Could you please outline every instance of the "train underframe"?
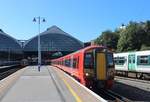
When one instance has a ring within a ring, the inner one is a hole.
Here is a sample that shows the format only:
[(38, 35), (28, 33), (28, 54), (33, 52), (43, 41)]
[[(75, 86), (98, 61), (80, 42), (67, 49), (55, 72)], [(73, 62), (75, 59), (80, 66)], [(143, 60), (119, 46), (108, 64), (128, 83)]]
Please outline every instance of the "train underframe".
[(104, 88), (102, 89), (111, 89), (113, 85), (113, 80), (98, 80), (94, 79), (94, 81), (91, 77), (91, 79), (85, 79), (86, 84), (85, 82), (86, 86), (86, 87), (91, 88), (95, 87), (100, 89)]
[(139, 79), (150, 80), (150, 73), (137, 72), (129, 71), (122, 71), (118, 70), (117, 72), (116, 70), (116, 75), (118, 76), (131, 77)]

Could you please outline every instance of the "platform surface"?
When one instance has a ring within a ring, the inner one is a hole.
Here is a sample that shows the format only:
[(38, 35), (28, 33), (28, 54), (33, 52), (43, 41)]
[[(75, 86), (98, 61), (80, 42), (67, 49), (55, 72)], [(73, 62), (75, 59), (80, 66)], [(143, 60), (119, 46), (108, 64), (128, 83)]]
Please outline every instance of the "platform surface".
[(87, 89), (81, 85), (72, 78), (59, 69), (55, 67), (49, 66), (41, 66), (41, 69), (39, 73), (37, 66), (27, 66), (21, 75), (18, 79), (10, 88), (4, 95), (2, 99), (0, 99), (0, 102), (100, 102), (100, 100), (104, 101), (98, 95), (98, 97), (94, 95)]
[[(41, 67), (41, 71), (40, 72), (38, 71), (36, 66), (32, 66), (34, 67), (28, 67), (21, 77), (19, 79), (8, 92), (1, 101), (2, 102), (63, 102), (64, 100), (61, 95), (59, 91), (55, 85), (55, 81), (54, 83), (51, 74), (50, 76), (49, 69), (46, 67)], [(72, 97), (70, 92), (70, 95), (67, 100), (71, 102), (75, 102), (75, 100), (73, 96)], [(69, 91), (67, 90), (63, 90), (68, 92), (65, 93), (69, 93)]]

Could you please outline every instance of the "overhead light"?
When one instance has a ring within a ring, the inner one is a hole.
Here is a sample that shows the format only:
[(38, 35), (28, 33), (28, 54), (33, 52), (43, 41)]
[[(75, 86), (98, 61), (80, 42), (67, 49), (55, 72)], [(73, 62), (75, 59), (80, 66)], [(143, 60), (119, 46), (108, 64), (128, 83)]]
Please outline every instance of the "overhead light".
[(34, 17), (33, 22), (36, 22), (36, 19)]
[(44, 19), (41, 21), (46, 22), (46, 20)]

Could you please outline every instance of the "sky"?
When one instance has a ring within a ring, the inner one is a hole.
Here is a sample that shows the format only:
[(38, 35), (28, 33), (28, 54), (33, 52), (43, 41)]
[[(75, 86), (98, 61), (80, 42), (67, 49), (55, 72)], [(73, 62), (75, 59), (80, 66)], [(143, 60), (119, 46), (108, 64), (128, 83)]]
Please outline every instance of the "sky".
[(149, 3), (150, 5), (150, 0), (0, 0), (0, 29), (1, 29), (6, 33), (15, 38), (21, 40), (27, 40), (34, 36), (38, 34), (38, 24), (33, 22), (32, 21), (34, 17), (36, 17), (40, 16), (45, 18), (46, 22), (45, 23), (41, 23), (41, 32), (45, 31), (48, 28), (54, 25), (58, 26), (60, 28), (64, 31), (68, 33), (78, 39), (84, 42), (86, 42), (94, 39), (98, 37), (103, 31), (108, 30), (114, 30), (118, 27), (123, 23), (127, 25), (129, 21), (136, 21), (138, 22), (143, 21), (150, 20), (150, 8)]

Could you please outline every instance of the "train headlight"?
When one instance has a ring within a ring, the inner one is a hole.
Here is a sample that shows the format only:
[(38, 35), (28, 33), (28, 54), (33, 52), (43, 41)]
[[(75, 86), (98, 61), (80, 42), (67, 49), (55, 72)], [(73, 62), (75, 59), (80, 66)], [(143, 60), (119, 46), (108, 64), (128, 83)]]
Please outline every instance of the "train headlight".
[(86, 76), (89, 76), (89, 73), (85, 73)]

